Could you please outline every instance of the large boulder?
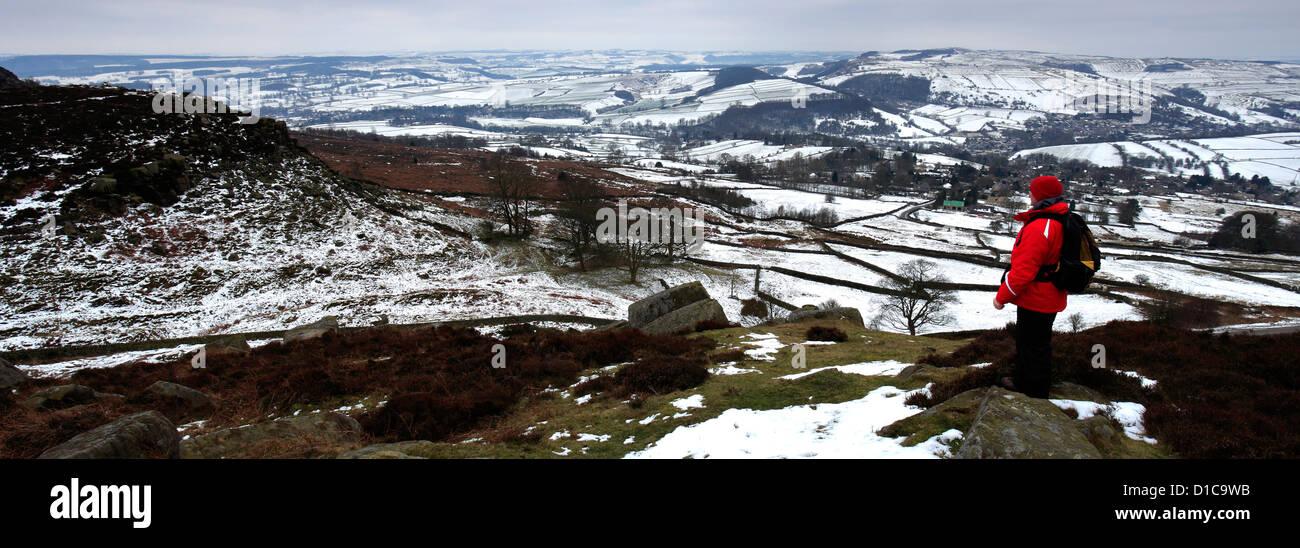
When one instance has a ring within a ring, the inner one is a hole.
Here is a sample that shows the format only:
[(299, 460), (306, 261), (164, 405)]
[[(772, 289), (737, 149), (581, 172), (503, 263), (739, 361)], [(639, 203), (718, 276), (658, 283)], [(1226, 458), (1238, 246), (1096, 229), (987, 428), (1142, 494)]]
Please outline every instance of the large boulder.
[(32, 394), (28, 399), (23, 402), (24, 406), (34, 410), (50, 410), (63, 409), (79, 405), (88, 404), (103, 399), (122, 399), (122, 395), (101, 393), (87, 386), (76, 384), (69, 384), (43, 389)]
[(595, 331), (607, 331), (611, 330), (624, 329), (630, 326), (627, 322), (623, 320), (619, 320), (605, 324), (596, 328)]
[(711, 298), (700, 282), (691, 282), (669, 288), (629, 305), (627, 326), (652, 334), (665, 334), (694, 330), (697, 324), (705, 321), (724, 323), (729, 322), (720, 303)]
[(0, 390), (6, 390), (17, 386), (28, 379), (27, 374), (18, 369), (2, 358), (0, 358)]
[(811, 319), (826, 320), (843, 319), (851, 321), (860, 326), (865, 326), (861, 312), (857, 308), (849, 307), (835, 307), (826, 309), (816, 308), (808, 308), (792, 311), (787, 316), (786, 321), (791, 323), (803, 321)]
[(327, 316), (313, 323), (292, 328), (286, 331), (283, 337), (284, 342), (312, 339), (319, 337), (330, 330), (337, 329), (339, 326), (336, 316)]
[(437, 446), (433, 442), (421, 440), (386, 443), (372, 445), (345, 452), (339, 455), (339, 459), (414, 459), (429, 458)]
[(1110, 457), (1115, 456), (1122, 456), (1124, 452), (1125, 438), (1122, 427), (1116, 423), (1114, 419), (1105, 415), (1099, 414), (1076, 422), (1077, 427), (1089, 442), (1104, 456)]
[(86, 459), (177, 458), (180, 454), (180, 437), (174, 424), (157, 411), (147, 411), (119, 419), (78, 435), (42, 453), (40, 459)]
[(189, 420), (209, 416), (215, 409), (215, 401), (212, 397), (197, 390), (178, 384), (165, 381), (157, 381), (148, 387), (136, 400), (141, 403), (153, 405), (170, 418), (179, 421)]
[(1087, 401), (1107, 405), (1111, 403), (1110, 399), (1093, 389), (1073, 383), (1067, 382), (1063, 382), (1052, 385), (1049, 396), (1053, 399), (1059, 399), (1079, 401)]
[(225, 335), (217, 338), (207, 343), (204, 347), (208, 353), (221, 352), (248, 353), (251, 349), (244, 335)]
[(360, 440), (361, 428), (356, 420), (346, 415), (330, 412), (308, 414), (222, 430), (181, 441), (181, 454), (183, 458), (221, 458), (242, 456), (256, 446), (277, 441), (311, 438), (328, 442), (356, 442)]
[(726, 324), (728, 320), (722, 306), (714, 299), (698, 301), (672, 311), (640, 327), (643, 332), (650, 334), (668, 334), (686, 331), (694, 331), (696, 326), (702, 322), (712, 322)]
[(941, 372), (941, 368), (926, 364), (915, 364), (905, 368), (898, 373), (895, 377), (900, 380), (910, 380), (914, 378), (924, 378), (929, 377)]
[(927, 364), (917, 364), (906, 367), (895, 376), (900, 381), (905, 381), (913, 383), (940, 383), (952, 381), (963, 376), (971, 370), (965, 367), (938, 367)]
[(954, 456), (958, 458), (1016, 458), (1065, 459), (1102, 458), (1101, 454), (1083, 433), (1076, 421), (1048, 400), (1033, 398), (994, 386), (987, 391), (971, 426), (965, 435), (960, 448)]
[(628, 323), (630, 327), (640, 328), (669, 313), (700, 301), (710, 300), (710, 296), (701, 283), (697, 281), (675, 286), (635, 302), (628, 306)]

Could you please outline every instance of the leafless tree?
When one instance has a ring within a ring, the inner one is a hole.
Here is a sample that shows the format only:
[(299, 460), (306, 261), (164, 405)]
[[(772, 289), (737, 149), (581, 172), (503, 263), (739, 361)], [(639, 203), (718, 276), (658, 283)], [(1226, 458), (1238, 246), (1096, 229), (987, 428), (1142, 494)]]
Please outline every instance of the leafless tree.
[(616, 244), (617, 252), (622, 264), (622, 268), (628, 272), (631, 283), (636, 283), (639, 272), (653, 255), (656, 247), (654, 243), (641, 239), (628, 238)]
[(1072, 333), (1078, 333), (1083, 330), (1085, 325), (1083, 317), (1081, 313), (1073, 313), (1068, 318)]
[(905, 263), (898, 268), (898, 278), (886, 278), (884, 285), (896, 293), (884, 298), (878, 314), (872, 323), (877, 326), (886, 326), (898, 329), (905, 329), (913, 336), (921, 327), (929, 325), (948, 325), (953, 319), (946, 308), (957, 301), (955, 294), (952, 290), (934, 288), (931, 284), (947, 282), (946, 278), (939, 272), (938, 265), (928, 260), (918, 259)]
[(686, 226), (687, 220), (680, 209), (675, 209), (676, 205), (669, 199), (661, 196), (653, 199), (650, 204), (652, 216), (650, 222), (658, 226), (654, 229), (659, 236), (651, 252), (655, 256), (670, 264), (680, 258), (685, 256), (689, 245), (686, 241)]
[(491, 177), (491, 195), (494, 211), (506, 225), (510, 236), (526, 237), (532, 234), (533, 224), (531, 219), (533, 194), (533, 183), (529, 166), (521, 162), (509, 159), (506, 155), (497, 153), (488, 162), (488, 171)]
[(588, 179), (576, 176), (569, 176), (558, 182), (563, 200), (555, 213), (557, 220), (553, 225), (552, 236), (571, 257), (578, 262), (581, 270), (586, 271), (586, 262), (597, 250), (600, 245), (596, 238), (596, 231), (599, 224), (597, 214), (600, 208), (605, 206), (604, 193), (599, 185)]

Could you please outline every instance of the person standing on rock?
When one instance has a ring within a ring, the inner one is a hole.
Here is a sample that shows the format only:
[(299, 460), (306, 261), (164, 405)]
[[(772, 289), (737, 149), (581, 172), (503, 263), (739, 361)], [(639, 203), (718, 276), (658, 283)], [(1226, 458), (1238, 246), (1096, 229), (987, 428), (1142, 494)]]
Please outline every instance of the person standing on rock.
[(994, 299), (994, 307), (1000, 311), (1007, 303), (1017, 306), (1015, 370), (1013, 376), (1000, 379), (1001, 386), (1038, 398), (1047, 398), (1051, 384), (1052, 328), (1056, 315), (1066, 308), (1068, 293), (1043, 276), (1043, 267), (1059, 264), (1065, 226), (1058, 218), (1067, 214), (1070, 209), (1063, 196), (1063, 184), (1054, 176), (1040, 176), (1031, 181), (1030, 192), (1033, 203), (1030, 209), (1014, 216), (1023, 225), (1015, 241), (1011, 256), (1011, 267), (1003, 276), (1003, 281)]

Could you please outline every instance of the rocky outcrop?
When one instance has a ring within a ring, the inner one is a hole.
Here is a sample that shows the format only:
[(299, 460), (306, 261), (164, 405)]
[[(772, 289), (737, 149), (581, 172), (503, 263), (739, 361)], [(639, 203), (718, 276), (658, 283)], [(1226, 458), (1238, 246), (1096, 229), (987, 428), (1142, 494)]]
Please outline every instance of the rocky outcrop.
[(339, 459), (414, 459), (429, 458), (436, 446), (432, 441), (417, 440), (391, 443), (376, 444), (345, 452), (339, 455)]
[(623, 320), (619, 320), (597, 327), (594, 331), (604, 331), (622, 329), (628, 328), (629, 326), (628, 322)]
[(825, 320), (842, 319), (849, 320), (860, 326), (865, 326), (862, 315), (858, 309), (851, 307), (835, 307), (826, 309), (814, 308), (807, 308), (791, 311), (785, 319), (785, 322), (798, 322), (810, 319), (821, 319)]
[(101, 393), (87, 386), (75, 384), (47, 388), (36, 392), (23, 402), (24, 406), (34, 410), (48, 410), (63, 409), (79, 405), (88, 404), (103, 399), (122, 399), (122, 395)]
[(954, 456), (958, 458), (1020, 458), (1065, 459), (1102, 458), (1101, 453), (1082, 432), (1076, 420), (1068, 416), (1048, 400), (1033, 398), (997, 387), (988, 388), (970, 429), (966, 433), (959, 449)]
[(6, 390), (14, 388), (27, 380), (28, 376), (22, 371), (18, 369), (2, 358), (0, 358), (0, 390)]
[(0, 67), (0, 87), (26, 87), (34, 85), (27, 81), (21, 79), (7, 69)]
[(689, 304), (662, 316), (639, 328), (644, 332), (651, 334), (667, 334), (685, 331), (693, 331), (701, 322), (708, 322), (724, 324), (728, 323), (728, 319), (720, 303), (713, 299), (708, 299)]
[(1125, 436), (1122, 428), (1111, 417), (1099, 414), (1076, 422), (1078, 429), (1091, 444), (1098, 449), (1103, 456), (1113, 456), (1120, 455), (1124, 452)]
[[(877, 433), (887, 437), (903, 437), (902, 446), (913, 446), (952, 429), (965, 432), (954, 458), (1148, 458), (1165, 456), (1161, 451), (1148, 444), (1129, 439), (1121, 425), (1109, 415), (1099, 414), (1083, 419), (1069, 411), (1064, 411), (1048, 400), (1031, 398), (999, 388), (986, 387), (963, 392), (926, 410), (884, 427)], [(1096, 390), (1073, 383), (1058, 383), (1052, 387), (1051, 398), (1093, 402), (1111, 406), (1110, 400)], [(965, 368), (934, 368), (925, 364), (904, 369), (897, 378), (919, 379), (960, 370)]]
[(1053, 399), (1060, 399), (1080, 401), (1088, 401), (1107, 405), (1111, 403), (1110, 399), (1093, 389), (1075, 383), (1065, 382), (1053, 384), (1049, 395)]
[(243, 335), (227, 335), (215, 339), (207, 343), (205, 346), (206, 351), (210, 353), (217, 352), (225, 352), (246, 353), (252, 350)]
[(92, 459), (177, 458), (180, 454), (180, 437), (174, 424), (157, 411), (147, 411), (119, 419), (78, 435), (42, 453), (38, 458), (45, 459)]
[(925, 441), (932, 437), (953, 429), (968, 431), (989, 389), (981, 388), (963, 392), (922, 412), (900, 420), (881, 429), (878, 433), (886, 437), (906, 437), (901, 443), (905, 446), (912, 446)]
[(940, 368), (931, 365), (923, 364), (917, 364), (906, 367), (895, 376), (898, 380), (910, 380), (914, 378), (924, 378), (940, 372)]
[(298, 340), (304, 340), (316, 338), (331, 330), (339, 328), (339, 324), (335, 316), (327, 316), (313, 323), (292, 328), (286, 331), (283, 337), (285, 343)]
[(673, 311), (699, 301), (711, 299), (709, 295), (700, 282), (691, 282), (669, 288), (633, 303), (628, 308), (628, 324), (633, 327), (641, 327)]
[(629, 306), (627, 326), (652, 334), (666, 334), (692, 330), (702, 322), (729, 323), (721, 304), (710, 297), (700, 282), (691, 282), (670, 288), (633, 303)]
[(248, 451), (258, 445), (271, 442), (310, 438), (318, 441), (337, 442), (356, 442), (360, 440), (361, 427), (355, 419), (339, 413), (325, 412), (304, 415), (227, 429), (191, 438), (180, 443), (182, 458), (221, 458), (242, 456)]
[(136, 400), (141, 403), (154, 406), (171, 419), (179, 421), (189, 420), (209, 416), (215, 409), (215, 399), (197, 390), (178, 384), (165, 381), (157, 381), (148, 387)]

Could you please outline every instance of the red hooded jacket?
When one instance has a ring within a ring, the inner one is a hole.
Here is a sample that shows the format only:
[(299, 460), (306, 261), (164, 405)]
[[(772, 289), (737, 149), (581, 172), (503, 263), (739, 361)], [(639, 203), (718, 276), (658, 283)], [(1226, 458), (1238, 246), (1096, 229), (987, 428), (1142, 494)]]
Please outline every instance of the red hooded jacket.
[(1015, 219), (1025, 223), (1016, 239), (1011, 256), (1011, 268), (1005, 276), (996, 296), (997, 302), (1014, 304), (1019, 307), (1043, 313), (1056, 313), (1065, 309), (1067, 302), (1067, 292), (1058, 288), (1050, 281), (1035, 281), (1042, 266), (1058, 263), (1063, 236), (1063, 225), (1058, 221), (1039, 218), (1043, 213), (1066, 214), (1069, 210), (1068, 203), (1060, 202), (1040, 210), (1025, 211), (1016, 215)]

